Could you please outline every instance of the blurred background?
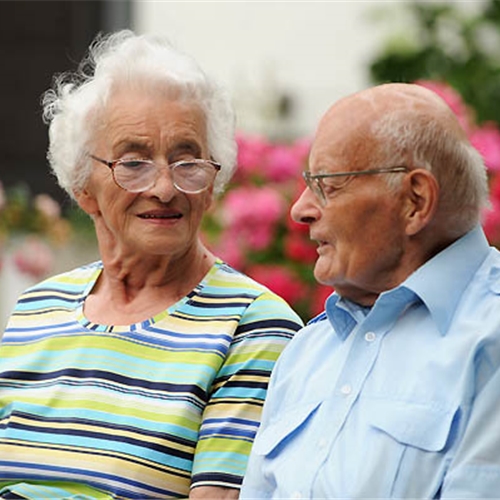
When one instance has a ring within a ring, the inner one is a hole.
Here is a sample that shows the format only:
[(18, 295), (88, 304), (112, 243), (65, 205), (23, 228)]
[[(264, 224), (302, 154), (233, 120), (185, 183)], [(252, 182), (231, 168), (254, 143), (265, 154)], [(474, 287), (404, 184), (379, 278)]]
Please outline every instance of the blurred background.
[(299, 172), (305, 167), (309, 144), (319, 118), (337, 98), (377, 83), (389, 81), (419, 81), (444, 97), (459, 116), (475, 146), (481, 151), (489, 168), (492, 185), (492, 206), (483, 219), (491, 243), (500, 243), (500, 192), (496, 174), (500, 169), (500, 0), (340, 1), (223, 1), (100, 0), (16, 0), (0, 2), (0, 53), (2, 61), (0, 159), (0, 328), (21, 290), (44, 277), (98, 258), (91, 223), (71, 205), (49, 172), (46, 158), (47, 130), (41, 118), (40, 95), (49, 87), (55, 74), (75, 68), (95, 35), (129, 27), (138, 33), (156, 33), (168, 36), (174, 44), (194, 56), (205, 70), (228, 87), (238, 114), (239, 173), (205, 224), (205, 238), (224, 259), (267, 284), (294, 305), (306, 320), (318, 312), (330, 290), (316, 286), (311, 273), (316, 254), (304, 230), (290, 221), (287, 210), (302, 188)]

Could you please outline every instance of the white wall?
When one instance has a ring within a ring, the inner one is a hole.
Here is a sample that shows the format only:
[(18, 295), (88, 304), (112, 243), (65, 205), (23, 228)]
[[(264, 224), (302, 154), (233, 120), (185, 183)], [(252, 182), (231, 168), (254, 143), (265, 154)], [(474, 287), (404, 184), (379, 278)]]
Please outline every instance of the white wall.
[[(134, 8), (134, 29), (138, 32), (160, 33), (169, 36), (179, 47), (193, 55), (207, 71), (227, 85), (231, 90), (237, 110), (240, 129), (262, 131), (269, 134), (276, 133), (277, 123), (264, 112), (272, 110), (273, 95), (284, 92), (293, 97), (295, 109), (290, 121), (283, 124), (285, 132), (295, 135), (312, 134), (319, 118), (331, 103), (337, 98), (370, 85), (366, 65), (379, 50), (388, 33), (411, 30), (401, 13), (401, 1), (374, 0), (370, 1), (348, 0), (323, 2), (311, 1), (228, 1), (224, 2), (196, 1), (136, 0)], [(483, 0), (447, 0), (468, 9), (477, 8)], [(383, 19), (373, 20), (377, 13)]]

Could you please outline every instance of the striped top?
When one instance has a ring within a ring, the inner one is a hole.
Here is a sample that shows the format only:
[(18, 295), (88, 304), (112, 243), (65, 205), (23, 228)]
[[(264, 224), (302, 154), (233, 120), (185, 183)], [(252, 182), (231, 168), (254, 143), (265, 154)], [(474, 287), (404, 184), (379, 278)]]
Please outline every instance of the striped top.
[(291, 337), (302, 325), (301, 320), (283, 300), (267, 289), (219, 260), (194, 290), (176, 304), (149, 320), (130, 325), (102, 325), (89, 322), (83, 314), (83, 303), (102, 271), (102, 263), (98, 262), (46, 280), (23, 293), (7, 326), (0, 348), (0, 497), (13, 494), (26, 499), (68, 498), (78, 494), (78, 499), (141, 498), (187, 498), (191, 486), (211, 486), (240, 487), (247, 459), (259, 422), (270, 373), (277, 358)]

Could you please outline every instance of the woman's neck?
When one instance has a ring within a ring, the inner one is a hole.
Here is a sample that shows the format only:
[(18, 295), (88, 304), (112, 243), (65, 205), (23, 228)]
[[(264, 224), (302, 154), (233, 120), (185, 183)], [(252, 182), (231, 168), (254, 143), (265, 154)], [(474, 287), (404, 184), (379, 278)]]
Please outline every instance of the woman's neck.
[(124, 256), (120, 259), (103, 260), (103, 270), (96, 284), (84, 303), (84, 313), (91, 322), (103, 324), (128, 324), (145, 320), (163, 311), (184, 297), (197, 286), (213, 265), (216, 259), (200, 242), (189, 254), (174, 257), (168, 256)]

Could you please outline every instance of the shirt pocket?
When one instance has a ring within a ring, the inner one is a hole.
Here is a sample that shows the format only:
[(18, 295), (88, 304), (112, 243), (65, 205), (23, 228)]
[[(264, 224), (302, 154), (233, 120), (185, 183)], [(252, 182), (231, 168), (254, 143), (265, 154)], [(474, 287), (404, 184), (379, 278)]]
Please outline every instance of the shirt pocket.
[(446, 471), (447, 464), (446, 453), (452, 444), (458, 423), (459, 410), (451, 405), (438, 407), (428, 404), (417, 404), (400, 401), (382, 401), (370, 405), (370, 425), (380, 437), (380, 442), (386, 442), (387, 448), (395, 451), (392, 455), (393, 461), (388, 471), (392, 476), (392, 485), (389, 493), (391, 497), (420, 497), (431, 498), (438, 492)]
[(456, 408), (437, 408), (426, 404), (419, 405), (406, 402), (385, 402), (370, 404), (370, 422), (372, 426), (387, 434), (400, 443), (427, 451), (436, 452), (443, 450), (447, 444), (455, 415), (457, 414)]
[(287, 449), (287, 453), (293, 452), (294, 444), (294, 436), (307, 426), (320, 404), (320, 402), (305, 404), (290, 410), (284, 410), (281, 415), (273, 419), (257, 437), (253, 446), (253, 452), (259, 455), (270, 458), (278, 454), (286, 445)]

